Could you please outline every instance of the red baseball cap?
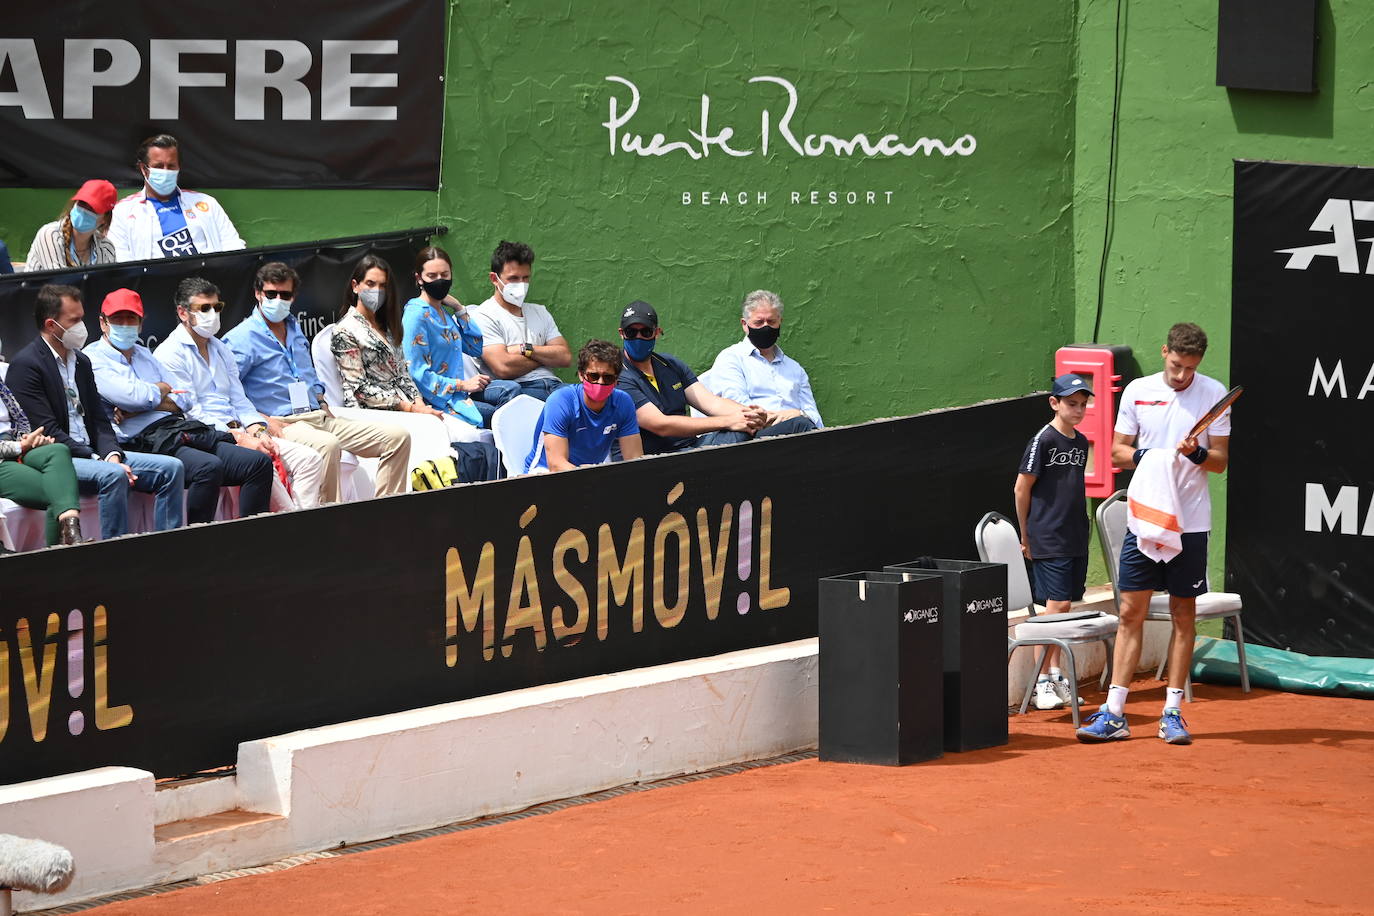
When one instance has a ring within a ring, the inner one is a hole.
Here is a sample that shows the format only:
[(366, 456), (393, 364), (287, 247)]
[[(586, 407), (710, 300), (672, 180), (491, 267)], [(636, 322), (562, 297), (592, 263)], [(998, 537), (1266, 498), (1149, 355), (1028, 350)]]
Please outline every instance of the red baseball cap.
[(101, 179), (87, 180), (76, 193), (72, 196), (71, 200), (85, 202), (97, 215), (103, 215), (111, 211), (117, 201), (117, 191), (111, 182)]
[(101, 315), (108, 316), (124, 311), (132, 312), (141, 318), (145, 315), (140, 295), (134, 291), (126, 288), (121, 288), (110, 293), (104, 298), (101, 308)]

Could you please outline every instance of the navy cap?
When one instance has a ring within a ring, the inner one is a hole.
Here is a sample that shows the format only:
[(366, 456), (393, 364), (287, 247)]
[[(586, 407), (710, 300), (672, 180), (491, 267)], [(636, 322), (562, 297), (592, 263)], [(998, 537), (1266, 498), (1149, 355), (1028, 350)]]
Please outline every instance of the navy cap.
[(655, 308), (646, 302), (636, 300), (628, 305), (624, 310), (620, 322), (620, 328), (624, 329), (633, 325), (638, 324), (654, 329), (658, 327), (658, 317)]
[(1089, 382), (1081, 376), (1073, 373), (1066, 373), (1054, 379), (1051, 394), (1055, 397), (1060, 398), (1068, 396), (1080, 391), (1093, 395), (1094, 393)]

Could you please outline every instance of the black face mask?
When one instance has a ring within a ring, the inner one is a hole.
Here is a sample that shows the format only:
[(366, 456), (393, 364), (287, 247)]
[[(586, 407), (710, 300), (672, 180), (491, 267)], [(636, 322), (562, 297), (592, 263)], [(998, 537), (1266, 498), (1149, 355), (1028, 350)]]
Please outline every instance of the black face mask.
[(777, 341), (780, 333), (780, 329), (765, 325), (757, 328), (749, 327), (747, 333), (748, 338), (753, 345), (760, 350), (770, 349)]
[(434, 279), (436, 280), (425, 281), (421, 283), (421, 287), (425, 293), (435, 300), (442, 301), (448, 294), (452, 286), (452, 279)]

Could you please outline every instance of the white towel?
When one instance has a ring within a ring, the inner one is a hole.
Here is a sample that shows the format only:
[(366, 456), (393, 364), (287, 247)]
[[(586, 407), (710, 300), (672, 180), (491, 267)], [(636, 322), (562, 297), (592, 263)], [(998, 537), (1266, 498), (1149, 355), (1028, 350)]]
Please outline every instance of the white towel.
[(1168, 562), (1181, 552), (1181, 526), (1177, 518), (1179, 461), (1186, 460), (1173, 450), (1156, 448), (1147, 450), (1133, 476), (1127, 493), (1128, 507), (1127, 528), (1136, 535), (1139, 551), (1151, 560)]

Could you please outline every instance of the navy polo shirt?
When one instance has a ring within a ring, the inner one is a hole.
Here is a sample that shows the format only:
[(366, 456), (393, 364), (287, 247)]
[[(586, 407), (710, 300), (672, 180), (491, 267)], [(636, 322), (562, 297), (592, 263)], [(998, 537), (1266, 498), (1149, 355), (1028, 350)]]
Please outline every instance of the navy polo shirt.
[[(687, 365), (671, 354), (652, 352), (649, 359), (654, 378), (653, 383), (627, 358), (623, 358), (623, 369), (617, 385), (632, 397), (636, 410), (647, 403), (652, 403), (665, 415), (688, 416), (688, 404), (685, 393), (689, 387), (697, 382), (697, 377)], [(657, 454), (690, 448), (695, 445), (697, 437), (663, 437), (641, 428), (640, 433), (645, 454)]]

